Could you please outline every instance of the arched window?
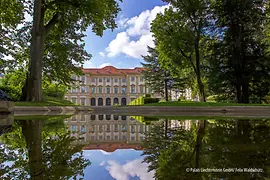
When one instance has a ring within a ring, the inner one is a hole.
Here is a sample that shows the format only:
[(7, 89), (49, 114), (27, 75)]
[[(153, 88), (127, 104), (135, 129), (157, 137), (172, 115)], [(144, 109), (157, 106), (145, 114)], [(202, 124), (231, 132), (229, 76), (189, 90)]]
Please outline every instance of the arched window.
[(126, 105), (126, 98), (122, 98), (121, 101), (121, 105)]
[(99, 119), (99, 120), (103, 120), (104, 116), (103, 118), (103, 115), (98, 115)]
[(98, 98), (98, 106), (103, 106), (103, 98)]
[(119, 99), (118, 98), (114, 98), (113, 103), (114, 105), (117, 104), (119, 105)]
[(106, 120), (111, 120), (111, 115), (106, 115)]
[(95, 98), (91, 98), (91, 103), (90, 101), (91, 106), (96, 106), (96, 99)]
[(96, 116), (95, 115), (91, 115), (91, 120), (95, 120), (96, 118)]
[(111, 106), (111, 99), (110, 98), (106, 98), (106, 106)]
[(114, 115), (114, 120), (118, 120), (118, 115)]

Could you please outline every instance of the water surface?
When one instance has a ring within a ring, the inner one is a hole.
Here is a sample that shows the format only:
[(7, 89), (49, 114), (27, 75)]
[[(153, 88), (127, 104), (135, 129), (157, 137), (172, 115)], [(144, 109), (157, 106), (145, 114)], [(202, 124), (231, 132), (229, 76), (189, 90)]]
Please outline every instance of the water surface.
[(120, 180), (141, 180), (161, 179), (268, 179), (270, 169), (270, 119), (259, 119), (209, 118), (186, 119), (174, 117), (167, 119), (155, 117), (123, 116), (104, 114), (83, 114), (72, 116), (27, 116), (2, 118), (0, 126), (1, 138), (1, 149), (0, 153), (1, 161), (1, 168), (0, 173), (1, 179), (81, 179), (106, 180), (115, 179)]

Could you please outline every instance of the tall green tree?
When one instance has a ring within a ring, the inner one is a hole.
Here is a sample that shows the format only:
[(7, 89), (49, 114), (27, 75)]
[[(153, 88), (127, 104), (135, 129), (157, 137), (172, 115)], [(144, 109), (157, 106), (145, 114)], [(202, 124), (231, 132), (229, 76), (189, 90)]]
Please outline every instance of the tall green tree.
[(220, 31), (218, 40), (215, 48), (215, 57), (212, 62), (213, 74), (213, 79), (222, 80), (220, 84), (224, 84), (221, 87), (235, 95), (237, 103), (249, 103), (249, 97), (252, 95), (263, 97), (267, 92), (269, 88), (269, 57), (266, 53), (266, 44), (264, 43), (265, 35), (265, 23), (267, 22), (267, 18), (266, 14), (268, 10), (266, 5), (267, 1), (259, 0), (260, 1), (250, 0), (237, 0), (233, 1), (229, 0), (221, 0), (217, 1), (213, 1), (212, 7), (213, 9), (213, 14), (216, 20), (214, 29)]
[[(64, 78), (69, 79), (71, 72), (78, 73), (80, 72), (80, 68), (84, 61), (89, 60), (91, 55), (84, 50), (85, 43), (84, 42), (85, 32), (88, 27), (91, 27), (93, 32), (100, 36), (102, 36), (104, 29), (114, 29), (116, 26), (115, 19), (120, 9), (117, 2), (114, 0), (75, 0), (71, 1), (45, 0), (34, 0), (32, 1), (22, 0), (20, 1), (13, 1), (24, 7), (19, 12), (28, 12), (33, 18), (32, 22), (28, 23), (24, 22), (23, 27), (18, 30), (16, 34), (17, 42), (22, 50), (28, 50), (29, 54), (26, 60), (28, 71), (26, 80), (23, 89), (23, 93), (22, 100), (31, 101), (40, 101), (42, 98), (42, 76), (44, 73), (51, 78), (58, 78), (59, 81), (65, 82)], [(0, 8), (1, 12), (5, 11), (4, 6)], [(23, 35), (20, 40), (18, 40), (19, 35)], [(13, 12), (7, 12), (7, 16), (11, 13)]]
[(90, 164), (89, 160), (84, 159), (82, 152), (82, 145), (74, 145), (75, 138), (70, 136), (70, 134), (67, 130), (63, 121), (65, 117), (52, 117), (40, 119), (32, 117), (31, 120), (24, 118), (28, 120), (15, 120), (11, 131), (1, 136), (1, 141), (4, 142), (4, 146), (0, 147), (0, 155), (2, 162), (0, 163), (8, 162), (12, 162), (12, 166), (1, 164), (2, 168), (0, 172), (0, 177), (3, 179), (38, 179), (36, 180), (45, 179), (74, 179), (83, 176), (83, 170)]
[(186, 86), (186, 79), (188, 78), (183, 77), (179, 77), (182, 75), (178, 74), (178, 76), (173, 76), (175, 70), (176, 72), (177, 70), (178, 69), (170, 68), (170, 70), (163, 67), (162, 66), (159, 60), (159, 54), (156, 48), (154, 48), (148, 47), (148, 55), (144, 56), (142, 56), (144, 60), (147, 63), (141, 63), (145, 69), (145, 71), (143, 71), (143, 73), (146, 83), (147, 86), (151, 87), (152, 90), (156, 93), (161, 93), (164, 98), (165, 96), (167, 100), (168, 98), (168, 91), (166, 95), (166, 89), (169, 90), (173, 90), (182, 92)]
[(151, 28), (151, 29), (158, 44), (157, 49), (159, 53), (159, 56), (163, 64), (167, 64), (167, 66), (173, 64), (183, 69), (191, 67), (194, 73), (198, 87), (199, 91), (200, 100), (205, 102), (205, 96), (204, 85), (202, 79), (201, 67), (203, 60), (203, 56), (202, 49), (206, 41), (204, 31), (207, 25), (208, 21), (209, 2), (200, 0), (187, 0), (181, 1), (163, 0), (173, 5), (168, 9), (166, 10), (164, 14), (159, 14), (153, 22)]

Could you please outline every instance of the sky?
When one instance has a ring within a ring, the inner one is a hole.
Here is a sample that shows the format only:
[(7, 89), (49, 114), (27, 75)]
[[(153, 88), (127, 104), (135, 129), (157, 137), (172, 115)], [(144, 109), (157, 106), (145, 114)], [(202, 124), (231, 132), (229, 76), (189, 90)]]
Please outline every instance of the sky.
[(142, 162), (144, 157), (141, 157), (142, 151), (138, 151), (131, 149), (126, 149), (124, 150), (118, 150), (109, 153), (102, 150), (87, 150), (83, 152), (84, 158), (91, 161), (91, 165), (84, 169), (84, 179), (95, 180), (154, 180), (153, 176), (155, 175), (153, 171), (149, 172), (147, 171), (148, 167), (148, 164)]
[(84, 68), (101, 68), (110, 65), (114, 66), (117, 68), (127, 68), (142, 67), (141, 62), (143, 62), (141, 55), (147, 55), (147, 46), (153, 47), (154, 44), (152, 35), (150, 32), (150, 24), (155, 18), (158, 13), (164, 12), (164, 10), (169, 6), (161, 0), (124, 0), (120, 5), (121, 11), (118, 15), (116, 20), (118, 28), (113, 31), (109, 30), (104, 31), (104, 35), (101, 37), (95, 35), (90, 28), (86, 31), (87, 37), (84, 39), (86, 44), (85, 48), (87, 52), (93, 54), (91, 60), (85, 63)]

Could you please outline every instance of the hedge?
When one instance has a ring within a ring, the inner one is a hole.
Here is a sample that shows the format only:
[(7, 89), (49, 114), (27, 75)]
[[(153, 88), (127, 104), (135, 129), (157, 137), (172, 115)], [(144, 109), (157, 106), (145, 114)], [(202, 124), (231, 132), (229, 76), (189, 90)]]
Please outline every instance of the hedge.
[(158, 98), (150, 98), (146, 97), (148, 98), (144, 98), (144, 104), (154, 103), (158, 103), (160, 99)]

